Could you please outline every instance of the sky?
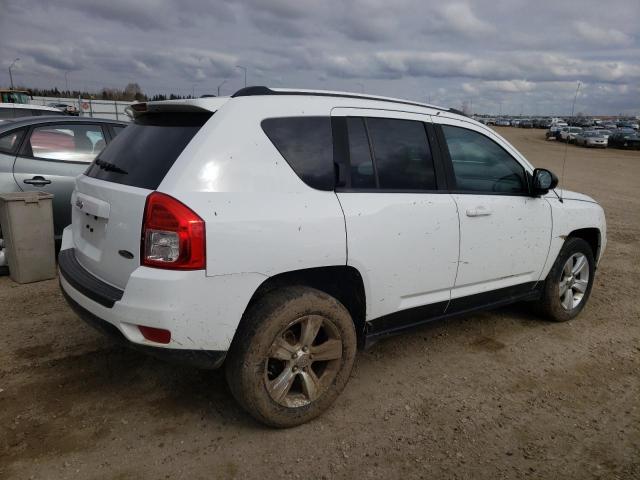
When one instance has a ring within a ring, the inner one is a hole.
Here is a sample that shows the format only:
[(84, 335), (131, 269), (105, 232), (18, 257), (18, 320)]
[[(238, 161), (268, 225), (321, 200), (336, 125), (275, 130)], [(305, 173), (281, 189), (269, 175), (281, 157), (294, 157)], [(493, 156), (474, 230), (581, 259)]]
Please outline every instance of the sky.
[(535, 115), (569, 115), (579, 81), (581, 85), (574, 111), (593, 115), (640, 114), (640, 0), (491, 0), (462, 1), (390, 0), (257, 0), (233, 1), (175, 0), (0, 0), (0, 85), (9, 86), (8, 66), (19, 57), (12, 70), (15, 84), (30, 87), (56, 87), (98, 91), (104, 87), (123, 89), (128, 82), (137, 82), (145, 93), (216, 94), (228, 95), (244, 86), (244, 71), (236, 66), (246, 66), (248, 85), (352, 91), (403, 98), (461, 109), (464, 101), (474, 112)]

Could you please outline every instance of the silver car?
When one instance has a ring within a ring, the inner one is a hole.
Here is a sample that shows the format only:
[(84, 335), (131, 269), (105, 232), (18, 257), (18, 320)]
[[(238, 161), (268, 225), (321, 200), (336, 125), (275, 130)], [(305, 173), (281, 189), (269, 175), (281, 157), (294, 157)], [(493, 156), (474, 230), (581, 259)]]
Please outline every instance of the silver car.
[(41, 116), (20, 118), (0, 124), (0, 192), (42, 191), (54, 194), (53, 206), (54, 218), (54, 231), (56, 240), (60, 239), (64, 228), (71, 223), (71, 212), (70, 199), (74, 184), (75, 177), (84, 172), (92, 161), (117, 134), (126, 127), (127, 123), (103, 119), (83, 118), (60, 116)]
[(608, 144), (608, 140), (600, 131), (594, 130), (579, 132), (575, 137), (575, 141), (576, 145), (581, 145), (587, 147), (595, 147), (606, 148)]

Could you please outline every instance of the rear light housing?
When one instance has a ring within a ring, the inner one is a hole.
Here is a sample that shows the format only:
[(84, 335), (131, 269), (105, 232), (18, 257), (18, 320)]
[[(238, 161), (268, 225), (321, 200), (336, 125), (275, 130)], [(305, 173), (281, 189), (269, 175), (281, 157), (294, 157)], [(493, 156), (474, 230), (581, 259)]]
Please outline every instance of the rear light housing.
[(170, 196), (159, 192), (153, 192), (147, 197), (144, 214), (141, 244), (141, 265), (158, 268), (181, 270), (193, 270), (204, 269), (206, 264), (205, 239), (205, 222), (194, 212), (182, 203)]
[(141, 333), (145, 339), (156, 343), (165, 344), (169, 344), (171, 340), (171, 333), (169, 330), (139, 325), (138, 328)]

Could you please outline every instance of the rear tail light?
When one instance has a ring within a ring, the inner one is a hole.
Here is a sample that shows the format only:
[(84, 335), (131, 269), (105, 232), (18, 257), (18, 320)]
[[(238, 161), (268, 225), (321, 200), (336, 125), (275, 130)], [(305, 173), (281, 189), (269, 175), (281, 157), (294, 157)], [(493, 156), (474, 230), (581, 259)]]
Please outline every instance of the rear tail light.
[(158, 268), (186, 270), (205, 269), (205, 225), (203, 220), (189, 208), (171, 196), (157, 192), (154, 192), (147, 197), (145, 208), (142, 235), (141, 256), (143, 265)]

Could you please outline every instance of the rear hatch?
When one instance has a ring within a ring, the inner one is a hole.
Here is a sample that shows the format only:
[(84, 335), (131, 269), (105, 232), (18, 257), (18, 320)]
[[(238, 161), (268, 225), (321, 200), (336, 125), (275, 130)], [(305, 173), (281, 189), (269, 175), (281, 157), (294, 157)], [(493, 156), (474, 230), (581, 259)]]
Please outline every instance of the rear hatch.
[(73, 241), (79, 263), (95, 276), (116, 287), (124, 289), (131, 274), (140, 264), (141, 233), (144, 210), (147, 196), (156, 189), (186, 146), (211, 116), (212, 112), (200, 110), (196, 112), (160, 112), (143, 114), (121, 132), (96, 159), (84, 174), (77, 178), (75, 190), (71, 200), (72, 208)]

